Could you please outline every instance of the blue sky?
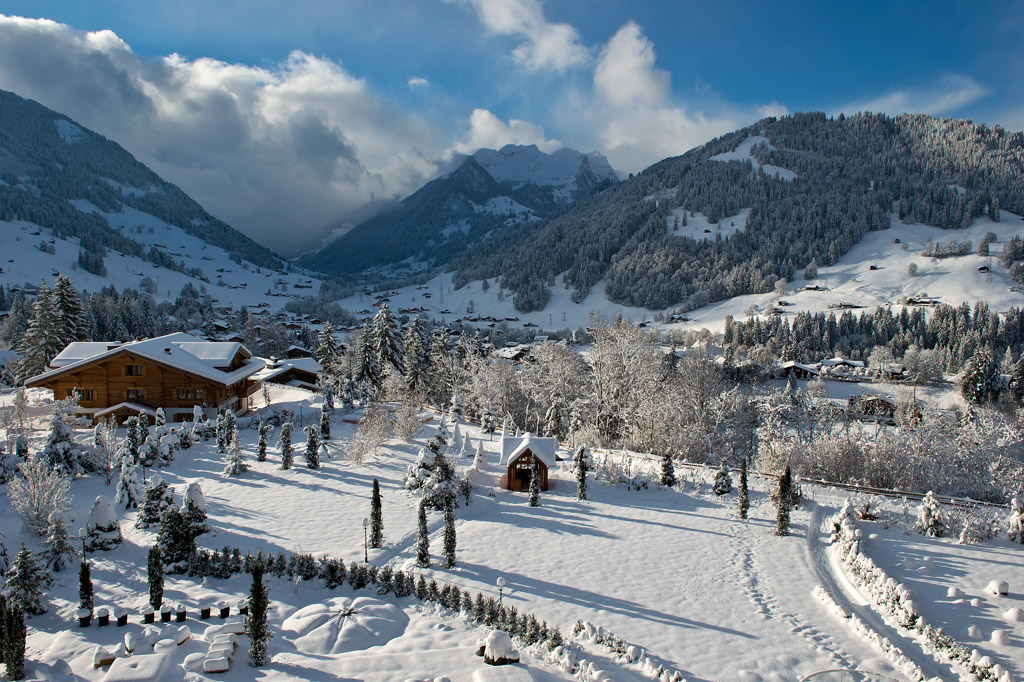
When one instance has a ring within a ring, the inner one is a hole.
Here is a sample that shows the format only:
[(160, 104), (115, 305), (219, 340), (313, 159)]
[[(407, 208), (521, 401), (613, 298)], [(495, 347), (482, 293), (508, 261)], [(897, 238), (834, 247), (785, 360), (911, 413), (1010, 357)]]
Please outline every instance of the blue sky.
[[(303, 230), (342, 217), (372, 198), (402, 196), (443, 167), (452, 154), (507, 143), (535, 143), (549, 151), (562, 145), (604, 152), (619, 171), (635, 171), (765, 115), (809, 110), (911, 112), (970, 118), (1020, 130), (1024, 123), (1024, 2), (839, 3), (671, 2), (568, 0), (355, 0), (348, 2), (246, 0), (138, 2), (24, 0), (0, 3), (0, 87), (40, 101), (113, 138), (234, 225), (274, 243), (281, 221), (294, 219), (299, 204)], [(54, 23), (15, 20), (11, 17), (44, 18)]]

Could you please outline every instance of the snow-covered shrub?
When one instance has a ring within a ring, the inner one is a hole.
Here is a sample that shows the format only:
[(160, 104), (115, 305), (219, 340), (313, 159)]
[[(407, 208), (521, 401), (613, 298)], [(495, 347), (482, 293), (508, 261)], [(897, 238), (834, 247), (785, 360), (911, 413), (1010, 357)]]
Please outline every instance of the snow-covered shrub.
[(33, 457), (17, 466), (22, 476), (16, 476), (8, 483), (7, 492), (9, 500), (17, 513), (23, 521), (27, 532), (37, 535), (43, 535), (48, 527), (50, 515), (55, 512), (66, 512), (70, 507), (69, 496), (70, 482), (58, 472), (50, 469), (42, 457)]
[(116, 487), (114, 503), (124, 505), (125, 509), (138, 507), (142, 500), (144, 491), (138, 475), (138, 465), (127, 452), (121, 461), (121, 467), (119, 479)]
[(86, 528), (87, 535), (86, 544), (88, 551), (104, 551), (112, 549), (122, 543), (123, 538), (119, 522), (112, 503), (106, 496), (98, 496), (95, 500), (87, 521)]
[(66, 566), (70, 565), (71, 559), (75, 557), (77, 553), (72, 545), (67, 532), (67, 522), (62, 513), (55, 512), (50, 515), (47, 535), (44, 541), (45, 551), (44, 555), (47, 566), (56, 573), (62, 571)]
[(145, 489), (142, 500), (139, 506), (139, 511), (136, 521), (136, 527), (142, 529), (153, 527), (160, 523), (165, 509), (174, 503), (173, 489), (165, 482), (159, 474), (153, 474), (150, 479)]
[(56, 401), (51, 414), (50, 429), (41, 456), (48, 467), (66, 477), (71, 478), (93, 468), (88, 449), (74, 442), (69, 423), (74, 421), (78, 407), (78, 402), (74, 394), (70, 399)]
[(730, 472), (726, 465), (725, 460), (722, 460), (720, 467), (715, 475), (712, 491), (717, 495), (721, 496), (730, 493), (732, 489), (732, 482)]
[(1020, 496), (1014, 496), (1011, 500), (1010, 506), (1011, 510), (1007, 523), (1009, 539), (1024, 544), (1024, 503)]
[(948, 522), (945, 514), (935, 497), (933, 492), (929, 491), (922, 499), (918, 509), (915, 529), (922, 534), (933, 537), (940, 537), (945, 533), (948, 527)]
[(376, 453), (381, 444), (386, 440), (388, 427), (387, 411), (384, 407), (377, 405), (370, 405), (366, 410), (352, 434), (349, 445), (350, 458), (355, 462), (360, 463), (368, 456)]
[(26, 614), (39, 615), (46, 612), (46, 607), (42, 601), (42, 595), (52, 582), (52, 578), (39, 563), (35, 555), (22, 543), (19, 551), (5, 575), (4, 592), (8, 606), (20, 608)]
[(207, 510), (205, 500), (199, 483), (191, 482), (186, 486), (180, 511), (188, 526), (190, 535), (195, 538), (211, 530), (207, 522)]
[(0, 443), (0, 484), (5, 483), (13, 479), (17, 472), (17, 466), (19, 462), (18, 458), (13, 453), (7, 452), (6, 444)]
[(408, 491), (420, 491), (424, 504), (429, 508), (443, 510), (450, 504), (457, 505), (458, 483), (456, 479), (454, 465), (446, 455), (447, 442), (445, 435), (443, 419), (440, 428), (433, 438), (419, 451), (416, 461), (408, 467), (404, 486)]

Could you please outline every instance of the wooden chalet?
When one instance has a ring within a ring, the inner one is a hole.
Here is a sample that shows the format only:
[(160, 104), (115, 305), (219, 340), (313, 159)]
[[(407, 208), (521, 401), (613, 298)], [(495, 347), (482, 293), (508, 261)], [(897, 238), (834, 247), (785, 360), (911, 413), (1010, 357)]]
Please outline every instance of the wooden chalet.
[(554, 438), (537, 437), (527, 432), (522, 438), (503, 435), (501, 439), (501, 453), (500, 466), (506, 469), (505, 485), (508, 490), (517, 491), (525, 491), (529, 490), (532, 473), (533, 458), (537, 458), (541, 490), (548, 490), (548, 470), (556, 464), (556, 443)]
[(199, 406), (212, 416), (217, 410), (230, 409), (238, 416), (250, 410), (250, 396), (259, 390), (259, 381), (252, 376), (264, 367), (264, 362), (256, 358), (239, 342), (209, 342), (182, 332), (160, 337), (125, 343), (73, 342), (51, 361), (49, 370), (26, 381), (26, 387), (44, 387), (52, 390), (56, 400), (64, 399), (77, 390), (80, 397), (78, 414), (89, 416), (96, 422), (113, 416), (120, 423), (127, 417), (142, 414), (155, 414), (157, 408), (162, 408), (169, 422), (191, 420), (195, 406)]

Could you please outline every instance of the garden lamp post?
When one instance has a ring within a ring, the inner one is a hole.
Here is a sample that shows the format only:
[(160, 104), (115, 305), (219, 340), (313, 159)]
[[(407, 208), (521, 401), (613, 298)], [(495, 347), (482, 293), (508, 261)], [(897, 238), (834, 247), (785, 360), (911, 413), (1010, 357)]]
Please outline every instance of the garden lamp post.
[(499, 576), (496, 581), (496, 584), (499, 590), (499, 599), (498, 603), (499, 607), (502, 605), (503, 591), (504, 585), (505, 587), (506, 582), (504, 578)]
[(83, 561), (86, 561), (87, 557), (86, 546), (86, 541), (88, 534), (86, 529), (82, 528), (79, 532), (79, 536), (82, 540), (83, 552)]

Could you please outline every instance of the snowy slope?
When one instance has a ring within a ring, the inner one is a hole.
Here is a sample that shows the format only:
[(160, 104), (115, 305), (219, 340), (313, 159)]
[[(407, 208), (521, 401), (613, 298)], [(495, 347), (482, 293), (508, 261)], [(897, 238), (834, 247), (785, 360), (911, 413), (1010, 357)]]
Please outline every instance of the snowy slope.
[(730, 161), (751, 161), (755, 171), (761, 167), (766, 175), (777, 177), (783, 180), (793, 180), (798, 176), (793, 171), (769, 164), (761, 164), (752, 153), (755, 145), (762, 144), (771, 149), (775, 149), (765, 136), (749, 136), (740, 143), (735, 150), (718, 154), (709, 158), (712, 160), (725, 162)]
[(509, 144), (497, 150), (483, 148), (471, 155), (482, 166), (498, 181), (511, 183), (517, 187), (527, 183), (558, 188), (569, 198), (578, 188), (577, 177), (585, 160), (587, 169), (599, 180), (617, 180), (617, 175), (605, 157), (598, 152), (582, 153), (567, 147), (548, 154), (542, 152), (534, 145), (517, 145)]

